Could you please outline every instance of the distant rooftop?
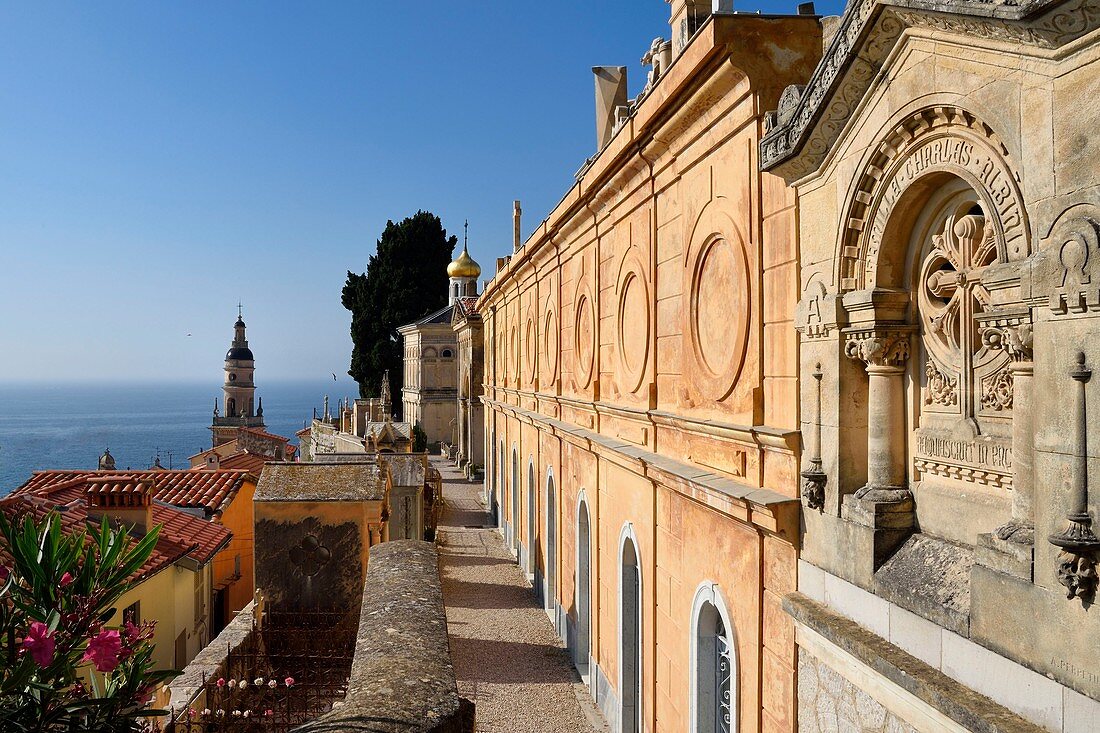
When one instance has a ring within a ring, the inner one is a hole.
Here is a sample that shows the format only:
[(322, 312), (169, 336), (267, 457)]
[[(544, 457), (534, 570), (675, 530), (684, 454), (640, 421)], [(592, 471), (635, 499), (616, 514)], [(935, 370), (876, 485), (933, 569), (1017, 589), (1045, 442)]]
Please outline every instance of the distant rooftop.
[(380, 467), (375, 463), (303, 463), (273, 462), (266, 464), (255, 495), (255, 501), (382, 501), (385, 493), (385, 481)]

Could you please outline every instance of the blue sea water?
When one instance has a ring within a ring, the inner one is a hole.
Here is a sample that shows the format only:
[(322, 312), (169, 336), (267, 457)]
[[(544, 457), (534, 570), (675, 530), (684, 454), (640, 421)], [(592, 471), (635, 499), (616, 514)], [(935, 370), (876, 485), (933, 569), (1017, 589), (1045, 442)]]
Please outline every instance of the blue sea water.
[[(180, 384), (135, 383), (46, 385), (42, 384), (0, 384), (0, 497), (27, 481), (34, 469), (94, 469), (105, 447), (109, 446), (119, 468), (149, 468), (158, 452), (164, 467), (188, 468), (188, 457), (211, 446), (210, 424), (215, 397), (221, 397), (220, 382)], [(338, 399), (359, 394), (353, 381), (345, 377), (336, 382), (330, 380), (260, 383), (256, 394), (262, 397), (267, 430), (298, 442), (294, 434), (310, 419), (314, 407), (321, 411), (325, 394), (330, 396), (334, 408)]]

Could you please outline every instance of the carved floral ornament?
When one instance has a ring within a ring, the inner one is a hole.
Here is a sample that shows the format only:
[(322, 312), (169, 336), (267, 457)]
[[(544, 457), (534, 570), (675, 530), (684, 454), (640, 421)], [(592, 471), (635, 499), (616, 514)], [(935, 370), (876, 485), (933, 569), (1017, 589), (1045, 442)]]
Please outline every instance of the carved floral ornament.
[(868, 366), (887, 367), (903, 367), (910, 354), (909, 336), (911, 330), (873, 329), (861, 329), (847, 334), (845, 345), (845, 354), (848, 358), (865, 362)]
[[(759, 159), (763, 171), (782, 166), (782, 173), (789, 181), (807, 175), (817, 169), (851, 118), (888, 57), (907, 28), (924, 28), (981, 39), (1031, 45), (1043, 48), (1056, 48), (1084, 35), (1100, 25), (1100, 5), (1094, 0), (1079, 0), (1058, 4), (1046, 13), (1020, 21), (1026, 12), (1034, 12), (1034, 6), (1024, 6), (1005, 0), (990, 3), (959, 0), (948, 15), (942, 12), (942, 4), (918, 0), (907, 8), (888, 7), (876, 0), (853, 0), (848, 5), (833, 40), (806, 87), (799, 91), (794, 108), (790, 109), (790, 96), (782, 120), (770, 128), (759, 144)], [(999, 18), (987, 17), (991, 5), (997, 7)], [(971, 8), (978, 13), (968, 15)]]

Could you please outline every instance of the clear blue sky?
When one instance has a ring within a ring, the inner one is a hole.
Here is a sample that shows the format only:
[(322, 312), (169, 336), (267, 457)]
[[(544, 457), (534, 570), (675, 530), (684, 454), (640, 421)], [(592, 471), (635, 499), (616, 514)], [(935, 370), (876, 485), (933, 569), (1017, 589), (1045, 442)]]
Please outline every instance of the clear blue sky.
[[(665, 0), (442, 1), (372, 2), (0, 3), (0, 380), (217, 380), (239, 298), (243, 301), (260, 382), (346, 371), (349, 356), (348, 315), (338, 301), (346, 270), (362, 270), (387, 219), (399, 219), (421, 208), (435, 212), (460, 237), (463, 218), (470, 218), (471, 252), (489, 273), (495, 257), (511, 250), (511, 200), (523, 200), (525, 237), (568, 189), (574, 172), (594, 149), (592, 65), (629, 64), (633, 94), (644, 80), (639, 60), (655, 35), (669, 36)], [(796, 0), (739, 8), (793, 13)], [(835, 0), (818, 11), (838, 12)]]

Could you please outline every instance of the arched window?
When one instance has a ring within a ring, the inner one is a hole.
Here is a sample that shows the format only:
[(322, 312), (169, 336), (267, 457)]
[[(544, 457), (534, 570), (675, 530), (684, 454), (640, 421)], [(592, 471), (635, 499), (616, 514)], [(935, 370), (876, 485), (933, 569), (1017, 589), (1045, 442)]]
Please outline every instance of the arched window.
[(445, 359), (453, 358), (453, 351), (450, 349), (443, 349), (441, 353), (441, 357)]
[(700, 585), (696, 593), (692, 611), (692, 637), (691, 662), (692, 666), (691, 733), (734, 733), (737, 729), (737, 717), (736, 691), (737, 669), (734, 639), (727, 611), (720, 592), (715, 584), (707, 582)]
[(573, 652), (574, 663), (579, 673), (583, 676), (588, 674), (590, 646), (591, 579), (590, 575), (591, 535), (588, 505), (582, 489), (578, 502), (577, 517), (577, 558), (575, 584), (575, 624), (571, 647)]
[(624, 526), (620, 542), (620, 666), (620, 733), (639, 733), (643, 730), (642, 721), (642, 666), (641, 662), (642, 638), (641, 572), (636, 542), (630, 523)]
[[(535, 575), (538, 571), (536, 557), (538, 550), (538, 544), (536, 538), (536, 529), (537, 525), (536, 518), (535, 485), (535, 474), (533, 462), (529, 462), (527, 493), (527, 561), (526, 565), (528, 574)], [(540, 590), (540, 583), (535, 583), (534, 587), (537, 596)]]
[(229, 398), (226, 402), (226, 417), (237, 417), (236, 408), (236, 402), (234, 398)]
[(516, 555), (518, 561), (519, 559), (520, 547), (520, 534), (519, 530), (520, 512), (520, 490), (521, 492), (518, 458), (518, 454), (515, 445), (513, 445), (512, 458), (512, 466), (510, 490), (511, 494), (511, 527), (512, 538), (511, 546)]
[(545, 607), (553, 613), (556, 607), (557, 589), (557, 534), (556, 501), (554, 481), (552, 473), (548, 471), (547, 481), (546, 520), (547, 530), (546, 535), (547, 555), (545, 573)]

